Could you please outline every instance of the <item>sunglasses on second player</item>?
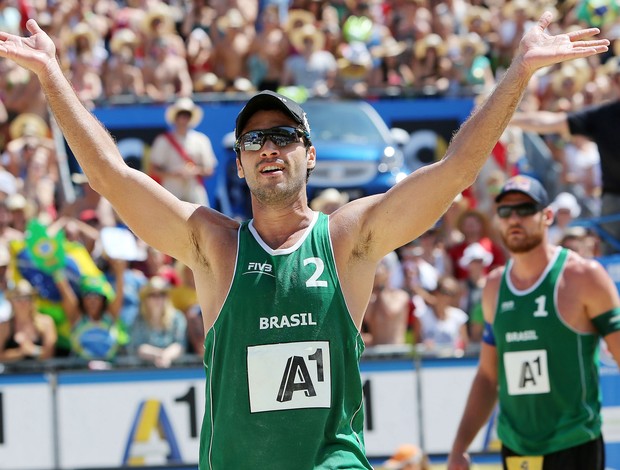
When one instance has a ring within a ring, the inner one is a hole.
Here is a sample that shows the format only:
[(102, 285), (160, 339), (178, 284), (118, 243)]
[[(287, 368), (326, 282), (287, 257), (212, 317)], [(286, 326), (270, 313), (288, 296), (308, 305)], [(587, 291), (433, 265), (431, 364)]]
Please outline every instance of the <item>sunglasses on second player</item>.
[(299, 142), (299, 138), (302, 137), (309, 139), (309, 135), (306, 131), (296, 128), (288, 126), (279, 126), (267, 129), (250, 131), (240, 136), (236, 141), (234, 145), (234, 149), (237, 153), (242, 150), (247, 151), (256, 151), (260, 150), (268, 139), (279, 147), (284, 147), (295, 142)]
[(499, 217), (505, 219), (510, 218), (514, 211), (518, 217), (526, 217), (531, 216), (535, 214), (541, 210), (541, 208), (538, 204), (534, 203), (527, 202), (523, 203), (514, 205), (501, 205), (497, 207), (497, 213)]

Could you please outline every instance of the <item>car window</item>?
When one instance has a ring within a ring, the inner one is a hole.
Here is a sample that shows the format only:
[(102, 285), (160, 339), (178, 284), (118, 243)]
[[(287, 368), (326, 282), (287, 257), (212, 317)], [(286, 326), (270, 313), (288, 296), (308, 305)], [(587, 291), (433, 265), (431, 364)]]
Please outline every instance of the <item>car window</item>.
[(356, 144), (385, 143), (385, 137), (377, 127), (377, 123), (368, 115), (364, 107), (351, 103), (307, 103), (304, 107), (307, 113), (311, 128), (311, 137), (313, 141), (338, 142)]

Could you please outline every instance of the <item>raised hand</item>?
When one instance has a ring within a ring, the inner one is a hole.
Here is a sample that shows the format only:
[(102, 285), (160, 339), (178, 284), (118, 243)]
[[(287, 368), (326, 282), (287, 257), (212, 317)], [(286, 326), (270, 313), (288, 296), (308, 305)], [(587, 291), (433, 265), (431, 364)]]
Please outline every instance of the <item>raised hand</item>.
[(595, 39), (591, 37), (601, 32), (598, 28), (588, 28), (552, 36), (545, 31), (552, 20), (551, 12), (545, 12), (540, 18), (537, 25), (529, 30), (522, 39), (516, 57), (521, 60), (524, 67), (531, 73), (543, 67), (568, 60), (586, 57), (607, 51), (610, 42), (606, 39)]
[(0, 31), (0, 56), (12, 60), (19, 65), (32, 71), (38, 76), (47, 69), (50, 64), (57, 62), (55, 57), (56, 51), (55, 45), (52, 40), (39, 26), (34, 19), (29, 19), (26, 24), (27, 29), (32, 35), (28, 37), (22, 37), (10, 34)]

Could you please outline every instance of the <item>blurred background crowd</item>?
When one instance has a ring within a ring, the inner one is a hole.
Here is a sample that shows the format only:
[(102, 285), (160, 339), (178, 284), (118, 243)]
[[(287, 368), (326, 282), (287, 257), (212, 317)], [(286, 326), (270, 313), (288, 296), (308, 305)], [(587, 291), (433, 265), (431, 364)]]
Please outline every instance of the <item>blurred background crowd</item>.
[[(620, 6), (616, 0), (527, 1), (523, 0), (190, 0), (0, 0), (0, 30), (23, 35), (27, 18), (34, 18), (55, 39), (59, 60), (82, 101), (92, 109), (102, 104), (169, 103), (187, 97), (196, 102), (274, 89), (301, 101), (311, 97), (376, 99), (394, 97), (445, 96), (485, 96), (505, 71), (523, 34), (545, 10), (552, 10), (556, 17), (551, 34), (594, 25), (613, 43), (609, 53), (543, 70), (534, 77), (521, 106), (523, 113), (541, 110), (568, 113), (620, 98)], [(85, 176), (76, 172), (70, 179), (75, 198), (67, 198), (60, 174), (68, 165), (55, 139), (46, 103), (35, 76), (9, 61), (0, 60), (0, 362), (73, 356), (89, 361), (113, 361), (129, 355), (165, 368), (187, 353), (202, 355), (204, 334), (190, 269), (136, 240), (123, 226), (110, 205), (91, 189)], [(425, 234), (385, 258), (379, 266), (363, 329), (368, 347), (391, 347), (417, 343), (431, 351), (464, 351), (480, 342), (482, 327), (480, 295), (485, 273), (505, 262), (505, 252), (493, 228), (493, 197), (505, 179), (523, 170), (512, 156), (524, 154), (514, 126), (505, 134), (476, 185), (456, 199), (444, 217)], [(569, 225), (575, 218), (599, 216), (602, 178), (597, 145), (583, 137), (551, 134), (542, 139), (556, 178), (552, 179), (556, 218), (551, 241), (572, 248), (587, 257), (601, 256), (601, 242), (595, 231)], [(313, 209), (330, 212), (348, 201), (347, 195), (330, 188), (311, 201)], [(125, 250), (115, 250), (121, 240)]]

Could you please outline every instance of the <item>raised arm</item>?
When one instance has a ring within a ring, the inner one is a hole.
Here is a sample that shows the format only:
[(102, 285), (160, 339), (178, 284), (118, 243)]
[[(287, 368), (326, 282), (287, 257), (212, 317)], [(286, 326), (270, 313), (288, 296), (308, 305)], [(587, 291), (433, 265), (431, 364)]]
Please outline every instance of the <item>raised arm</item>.
[(69, 145), (87, 176), (90, 186), (109, 200), (122, 218), (140, 238), (149, 244), (192, 266), (189, 219), (199, 206), (181, 201), (165, 190), (145, 174), (126, 165), (109, 133), (80, 102), (68, 80), (64, 76), (57, 60), (54, 42), (33, 19), (27, 21), (27, 29), (33, 35), (26, 38), (0, 32), (0, 56), (14, 61), (19, 65), (32, 71), (38, 77), (51, 109)]
[(565, 112), (554, 112), (542, 111), (516, 112), (510, 122), (509, 125), (521, 128), (526, 131), (542, 134), (556, 134), (570, 135), (570, 131), (568, 126), (567, 115)]
[(382, 197), (368, 199), (366, 209), (361, 212), (361, 232), (358, 237), (368, 246), (368, 258), (378, 259), (390, 251), (414, 239), (431, 226), (445, 211), (456, 195), (473, 183), (495, 144), (508, 124), (523, 94), (530, 79), (536, 70), (555, 63), (588, 56), (606, 51), (609, 41), (604, 39), (586, 39), (599, 32), (595, 27), (553, 36), (545, 32), (552, 18), (551, 13), (546, 12), (541, 17), (537, 25), (529, 30), (522, 39), (516, 55), (501, 81), (486, 100), (465, 123), (454, 137), (444, 158), (439, 162), (423, 167), (392, 188)]

